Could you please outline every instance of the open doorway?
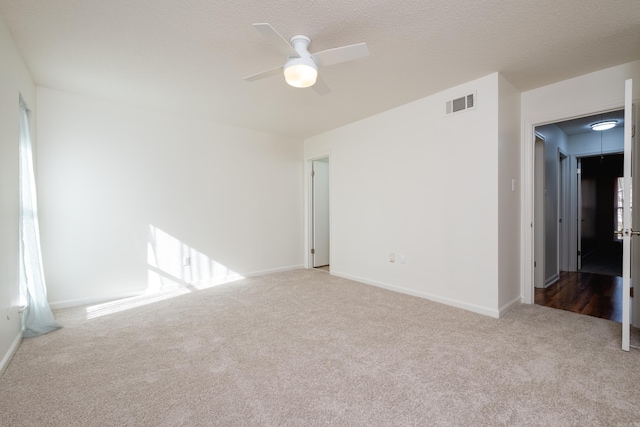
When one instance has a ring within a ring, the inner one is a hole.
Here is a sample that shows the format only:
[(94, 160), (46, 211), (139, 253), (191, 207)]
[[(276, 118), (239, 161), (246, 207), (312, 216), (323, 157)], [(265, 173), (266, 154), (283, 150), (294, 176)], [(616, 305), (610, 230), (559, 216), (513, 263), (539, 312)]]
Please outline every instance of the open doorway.
[[(538, 304), (608, 319), (620, 322), (622, 313), (622, 256), (621, 245), (614, 233), (617, 228), (620, 178), (623, 174), (624, 128), (624, 110), (619, 110), (536, 127), (535, 185), (536, 221), (538, 225), (534, 236), (535, 280), (534, 302)], [(603, 131), (592, 131), (590, 124), (607, 119), (617, 123), (613, 128)]]
[(582, 203), (580, 207), (582, 216), (581, 231), (580, 271), (585, 272), (613, 276), (622, 276), (622, 236), (613, 233), (622, 229), (623, 154), (611, 154), (599, 156), (581, 158), (581, 177)]
[(311, 241), (310, 255), (310, 263), (313, 268), (329, 272), (330, 270), (330, 194), (329, 157), (324, 157), (311, 160), (311, 195), (310, 200), (311, 204), (310, 208), (311, 216), (310, 221)]

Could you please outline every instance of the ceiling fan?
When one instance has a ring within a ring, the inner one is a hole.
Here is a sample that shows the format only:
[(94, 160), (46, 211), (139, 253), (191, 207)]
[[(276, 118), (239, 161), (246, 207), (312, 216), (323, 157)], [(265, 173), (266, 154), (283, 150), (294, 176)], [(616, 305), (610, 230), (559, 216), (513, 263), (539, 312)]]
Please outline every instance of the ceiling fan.
[(256, 23), (252, 25), (267, 39), (267, 41), (286, 56), (287, 60), (283, 66), (264, 71), (244, 78), (244, 80), (250, 82), (278, 74), (284, 70), (284, 76), (287, 83), (291, 86), (301, 88), (312, 87), (318, 94), (323, 95), (329, 93), (330, 89), (318, 75), (318, 68), (332, 65), (357, 59), (368, 56), (369, 52), (366, 43), (362, 43), (330, 49), (311, 54), (308, 50), (311, 40), (308, 36), (300, 35), (294, 35), (289, 42), (267, 23)]

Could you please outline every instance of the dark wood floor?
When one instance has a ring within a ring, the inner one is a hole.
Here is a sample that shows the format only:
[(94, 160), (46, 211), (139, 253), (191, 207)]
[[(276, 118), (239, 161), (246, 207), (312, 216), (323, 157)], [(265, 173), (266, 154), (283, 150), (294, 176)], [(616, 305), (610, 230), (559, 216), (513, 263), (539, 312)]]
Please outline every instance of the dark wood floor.
[(535, 288), (535, 303), (541, 305), (620, 322), (622, 317), (622, 277), (580, 272), (561, 272), (557, 282), (545, 289)]

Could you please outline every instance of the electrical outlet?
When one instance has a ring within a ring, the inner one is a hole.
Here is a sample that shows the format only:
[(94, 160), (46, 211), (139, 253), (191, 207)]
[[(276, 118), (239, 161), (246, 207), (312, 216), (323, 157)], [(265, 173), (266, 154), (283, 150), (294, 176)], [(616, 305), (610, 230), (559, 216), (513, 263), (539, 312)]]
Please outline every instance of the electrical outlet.
[(406, 259), (405, 254), (400, 254), (399, 257), (400, 264), (406, 264)]
[(183, 262), (183, 266), (190, 266), (191, 264), (191, 258), (189, 257), (184, 257)]
[(394, 263), (395, 261), (395, 253), (391, 252), (389, 256), (389, 262)]
[(11, 315), (11, 308), (8, 308), (7, 311), (7, 315), (6, 313), (7, 320), (10, 320), (11, 318), (10, 313)]

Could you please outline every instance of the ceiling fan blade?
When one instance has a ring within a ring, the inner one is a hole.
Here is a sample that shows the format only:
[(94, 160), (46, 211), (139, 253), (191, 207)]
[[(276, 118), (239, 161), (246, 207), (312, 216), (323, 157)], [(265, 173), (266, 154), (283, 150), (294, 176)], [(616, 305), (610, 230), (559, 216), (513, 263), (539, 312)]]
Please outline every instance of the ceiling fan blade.
[(266, 23), (254, 23), (253, 26), (266, 38), (268, 42), (272, 45), (278, 50), (284, 54), (289, 57), (299, 57), (299, 55), (292, 45), (275, 30), (270, 24)]
[(319, 76), (318, 76), (316, 80), (316, 82), (312, 87), (317, 94), (321, 96), (325, 95), (331, 92), (330, 88), (328, 86), (324, 80)]
[(319, 67), (332, 65), (365, 57), (369, 55), (369, 50), (365, 42), (362, 43), (325, 50), (311, 55), (311, 56)]
[(268, 70), (255, 74), (249, 76), (244, 78), (243, 80), (250, 82), (251, 82), (268, 77), (278, 74), (282, 74), (282, 71), (283, 67), (281, 66), (279, 67)]

